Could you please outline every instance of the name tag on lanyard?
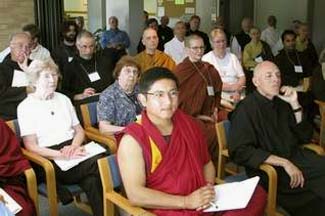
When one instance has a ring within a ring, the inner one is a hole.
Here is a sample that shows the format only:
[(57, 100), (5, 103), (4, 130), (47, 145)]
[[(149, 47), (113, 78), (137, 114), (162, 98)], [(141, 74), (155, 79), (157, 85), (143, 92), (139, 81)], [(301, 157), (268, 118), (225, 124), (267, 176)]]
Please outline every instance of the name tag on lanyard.
[(255, 58), (255, 62), (259, 63), (263, 62), (263, 58), (260, 56)]
[(73, 57), (68, 57), (68, 62), (71, 62), (73, 59)]
[(294, 65), (294, 69), (296, 73), (303, 73), (303, 69), (301, 65)]
[(88, 76), (91, 82), (93, 82), (97, 81), (101, 79), (97, 71), (93, 71), (95, 72), (90, 73)]
[(215, 94), (213, 86), (207, 86), (207, 90), (208, 96), (215, 96)]

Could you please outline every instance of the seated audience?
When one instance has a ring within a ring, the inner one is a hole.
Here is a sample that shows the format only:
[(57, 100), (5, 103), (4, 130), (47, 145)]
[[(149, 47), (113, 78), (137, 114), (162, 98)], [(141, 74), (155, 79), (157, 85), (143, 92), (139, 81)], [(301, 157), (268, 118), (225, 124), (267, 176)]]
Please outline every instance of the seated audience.
[[(83, 129), (80, 125), (74, 109), (69, 98), (60, 93), (55, 92), (57, 85), (59, 75), (57, 66), (53, 63), (34, 60), (28, 68), (28, 78), (35, 87), (35, 92), (29, 95), (18, 107), (18, 120), (21, 134), (26, 149), (34, 153), (49, 159), (54, 167), (56, 180), (59, 185), (66, 184), (78, 184), (85, 192), (88, 198), (93, 214), (99, 216), (103, 216), (103, 209), (102, 188), (97, 163), (98, 156), (93, 157), (66, 171), (62, 171), (54, 161), (55, 159), (68, 160), (78, 158), (86, 154), (82, 145), (85, 140), (85, 135)], [(35, 165), (34, 167), (39, 182), (43, 182), (45, 178), (43, 170), (40, 166)], [(66, 190), (65, 197), (61, 201), (65, 203), (72, 200), (67, 198)], [(62, 193), (58, 192), (59, 198), (63, 198)]]
[(189, 36), (193, 34), (200, 36), (203, 39), (205, 48), (204, 53), (211, 51), (211, 46), (210, 44), (208, 35), (206, 33), (199, 30), (200, 26), (201, 18), (197, 15), (192, 15), (189, 21), (189, 28), (186, 34), (186, 36)]
[(159, 41), (156, 30), (152, 28), (148, 28), (144, 30), (142, 38), (142, 42), (145, 47), (145, 50), (135, 56), (135, 58), (136, 62), (140, 65), (141, 69), (143, 72), (153, 67), (165, 67), (171, 70), (173, 70), (175, 66), (175, 61), (174, 63), (173, 59), (163, 52), (157, 49), (157, 48)]
[(61, 44), (52, 51), (51, 55), (54, 61), (59, 67), (60, 72), (62, 72), (65, 66), (73, 60), (78, 54), (78, 52), (76, 46), (77, 26), (74, 21), (64, 21), (61, 27), (61, 34), (62, 40)]
[(25, 99), (28, 93), (33, 92), (33, 87), (29, 85), (24, 71), (30, 61), (28, 57), (30, 53), (30, 36), (25, 33), (17, 33), (12, 35), (10, 41), (10, 53), (8, 57), (0, 65), (0, 118), (7, 120), (16, 119), (17, 117), (16, 109), (18, 105), (21, 101)]
[(233, 54), (227, 51), (227, 41), (225, 33), (220, 29), (213, 29), (210, 34), (210, 39), (213, 49), (213, 50), (206, 54), (202, 57), (202, 61), (208, 62), (213, 65), (218, 72), (220, 76), (223, 83), (222, 86), (222, 90), (221, 99), (225, 100), (226, 104), (221, 104), (233, 109), (233, 105), (228, 103), (231, 102), (237, 103), (244, 95), (245, 81), (245, 75), (243, 71), (242, 67), (237, 57)]
[[(139, 98), (145, 109), (142, 113), (141, 120), (127, 126), (118, 149), (117, 157), (121, 175), (126, 193), (131, 203), (137, 206), (144, 207), (156, 215), (161, 216), (171, 215), (176, 216), (186, 216), (213, 215), (201, 211), (210, 206), (216, 196), (213, 186), (215, 179), (215, 169), (209, 155), (205, 138), (196, 122), (190, 117), (177, 108), (178, 104), (178, 81), (174, 74), (166, 68), (151, 68), (141, 77), (139, 87), (140, 91)], [(263, 216), (266, 202), (266, 194), (261, 187), (257, 187), (253, 196), (245, 209), (228, 211), (223, 212), (218, 215), (229, 216), (242, 215)]]
[(179, 97), (179, 108), (189, 115), (193, 116), (199, 123), (207, 140), (210, 154), (214, 163), (217, 164), (217, 139), (216, 135), (215, 124), (218, 118), (217, 116), (221, 98), (222, 82), (218, 72), (214, 67), (214, 66), (206, 62), (200, 61), (204, 53), (204, 43), (202, 38), (196, 35), (192, 35), (186, 38), (185, 43), (186, 50), (188, 57), (181, 63), (177, 65), (174, 71), (179, 81), (179, 88), (180, 92)]
[(231, 127), (228, 145), (231, 159), (237, 163), (246, 167), (246, 175), (251, 176), (260, 175), (262, 184), (267, 186), (267, 177), (264, 172), (258, 169), (259, 165), (265, 163), (274, 166), (277, 173), (277, 200), (280, 205), (293, 216), (305, 216), (311, 214), (317, 216), (325, 215), (325, 189), (324, 185), (325, 177), (325, 157), (318, 155), (312, 151), (301, 148), (301, 145), (310, 142), (312, 134), (312, 126), (304, 119), (301, 107), (297, 99), (297, 93), (293, 88), (286, 86), (281, 87), (281, 78), (280, 71), (276, 65), (269, 61), (265, 61), (257, 66), (254, 70), (253, 82), (257, 89), (255, 92), (247, 96), (238, 106), (231, 117)]
[(117, 64), (114, 70), (113, 75), (116, 79), (114, 83), (107, 88), (101, 93), (99, 101), (97, 107), (97, 114), (99, 125), (100, 132), (106, 134), (110, 135), (119, 132), (124, 129), (126, 125), (135, 120), (137, 115), (141, 113), (141, 107), (137, 100), (138, 90), (136, 84), (138, 80), (140, 73), (140, 68), (138, 64), (134, 61), (133, 57), (127, 56), (123, 56)]
[(174, 38), (165, 44), (164, 47), (165, 47), (164, 52), (170, 56), (175, 62), (177, 64), (178, 64), (184, 60), (186, 56), (184, 41), (185, 40), (186, 28), (185, 24), (183, 21), (179, 21), (175, 24), (174, 31)]
[(261, 36), (261, 40), (267, 43), (270, 47), (274, 56), (277, 55), (281, 47), (279, 47), (280, 35), (280, 33), (276, 27), (277, 21), (276, 17), (272, 15), (268, 17), (267, 20), (268, 27), (262, 31)]
[(162, 40), (162, 44), (164, 45), (174, 37), (173, 30), (168, 26), (169, 22), (169, 17), (165, 15), (161, 17), (160, 22), (161, 23), (158, 27), (158, 31), (157, 32), (160, 36)]
[(78, 34), (76, 41), (77, 48), (79, 52), (79, 56), (75, 57), (70, 63), (65, 66), (62, 73), (63, 77), (62, 82), (62, 92), (68, 96), (73, 100), (82, 100), (101, 92), (110, 85), (113, 81), (112, 73), (113, 69), (111, 58), (111, 52), (105, 49), (99, 53), (95, 53), (95, 41), (94, 36), (89, 31), (83, 31)]
[(245, 69), (246, 83), (247, 86), (246, 91), (247, 94), (251, 93), (254, 89), (254, 86), (252, 82), (253, 70), (257, 64), (261, 62), (266, 60), (273, 61), (274, 58), (271, 49), (269, 45), (260, 39), (260, 31), (257, 27), (253, 27), (250, 29), (250, 33), (251, 41), (245, 46), (243, 54), (243, 65)]
[(19, 140), (16, 137), (12, 130), (8, 127), (4, 121), (0, 119), (0, 177), (0, 187), (12, 197), (22, 208), (20, 212), (15, 215), (20, 216), (31, 216), (36, 215), (35, 208), (33, 202), (28, 195), (25, 180), (24, 171), (30, 167), (28, 160), (24, 158), (21, 152)]
[(309, 37), (309, 28), (307, 23), (302, 23), (299, 25), (298, 32), (296, 39), (296, 48), (298, 52), (302, 52), (306, 55), (308, 59), (311, 63), (312, 70), (313, 70), (319, 65), (318, 60), (318, 55), (314, 45)]
[[(161, 51), (164, 51), (164, 46), (162, 36), (158, 34), (158, 22), (155, 18), (151, 18), (147, 20), (145, 27), (145, 29), (150, 28), (154, 29), (157, 33), (158, 41), (157, 49)], [(145, 46), (142, 41), (144, 39), (142, 38), (141, 38), (138, 44), (137, 49), (137, 53), (140, 53), (145, 50)]]

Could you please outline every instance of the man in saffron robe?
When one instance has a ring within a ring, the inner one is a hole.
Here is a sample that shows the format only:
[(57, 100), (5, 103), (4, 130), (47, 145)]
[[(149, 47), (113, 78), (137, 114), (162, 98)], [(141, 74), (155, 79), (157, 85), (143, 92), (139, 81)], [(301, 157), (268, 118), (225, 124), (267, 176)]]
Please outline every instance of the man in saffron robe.
[(34, 206), (32, 201), (28, 195), (26, 186), (24, 182), (24, 176), (23, 171), (31, 167), (28, 160), (23, 157), (20, 148), (19, 142), (15, 135), (2, 119), (0, 119), (0, 188), (2, 188), (23, 208), (20, 212), (15, 215), (20, 216), (31, 216), (36, 215)]
[(209, 151), (213, 162), (217, 165), (217, 140), (215, 127), (215, 123), (217, 119), (218, 109), (220, 104), (222, 87), (222, 82), (218, 72), (212, 64), (200, 61), (204, 53), (204, 43), (202, 38), (196, 35), (191, 35), (185, 39), (185, 45), (188, 56), (182, 63), (178, 64), (174, 71), (180, 83), (179, 106), (184, 112), (196, 118), (200, 123), (209, 146)]
[(140, 65), (141, 69), (142, 73), (143, 72), (153, 67), (164, 67), (170, 69), (168, 70), (173, 70), (175, 67), (175, 63), (172, 58), (163, 52), (157, 49), (158, 43), (159, 41), (157, 33), (154, 29), (150, 28), (148, 28), (144, 30), (142, 38), (142, 42), (145, 47), (145, 50), (135, 56), (135, 58), (136, 62)]
[[(201, 211), (210, 206), (210, 202), (216, 198), (213, 186), (215, 179), (215, 170), (209, 155), (204, 137), (195, 120), (178, 109), (178, 81), (174, 74), (165, 68), (152, 68), (142, 75), (139, 86), (140, 90), (139, 99), (145, 108), (140, 120), (127, 126), (119, 146), (117, 155), (120, 170), (126, 193), (131, 203), (149, 209), (156, 215), (173, 216), (188, 216), (211, 215)], [(266, 195), (262, 188), (258, 187), (246, 209), (223, 212), (222, 216), (248, 215), (252, 216), (263, 215), (265, 205)]]

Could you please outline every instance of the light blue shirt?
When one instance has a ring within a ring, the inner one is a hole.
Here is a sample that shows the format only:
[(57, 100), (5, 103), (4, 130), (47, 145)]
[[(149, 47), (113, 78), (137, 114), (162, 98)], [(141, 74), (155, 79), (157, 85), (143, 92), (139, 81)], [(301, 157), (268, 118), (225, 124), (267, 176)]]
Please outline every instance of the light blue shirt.
[(111, 30), (106, 31), (102, 34), (101, 43), (102, 48), (104, 48), (108, 46), (106, 45), (113, 44), (121, 44), (126, 48), (128, 48), (130, 45), (130, 41), (127, 33), (118, 29), (114, 30), (110, 29)]

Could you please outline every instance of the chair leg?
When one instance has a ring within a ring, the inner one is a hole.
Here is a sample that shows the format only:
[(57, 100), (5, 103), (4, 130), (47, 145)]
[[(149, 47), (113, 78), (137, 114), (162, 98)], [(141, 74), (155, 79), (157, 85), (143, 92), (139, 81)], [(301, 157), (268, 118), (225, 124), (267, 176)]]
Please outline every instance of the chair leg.
[(83, 211), (87, 213), (92, 215), (93, 214), (90, 206), (81, 200), (81, 199), (80, 195), (75, 196), (73, 197), (74, 199), (74, 203), (76, 206), (77, 207)]

